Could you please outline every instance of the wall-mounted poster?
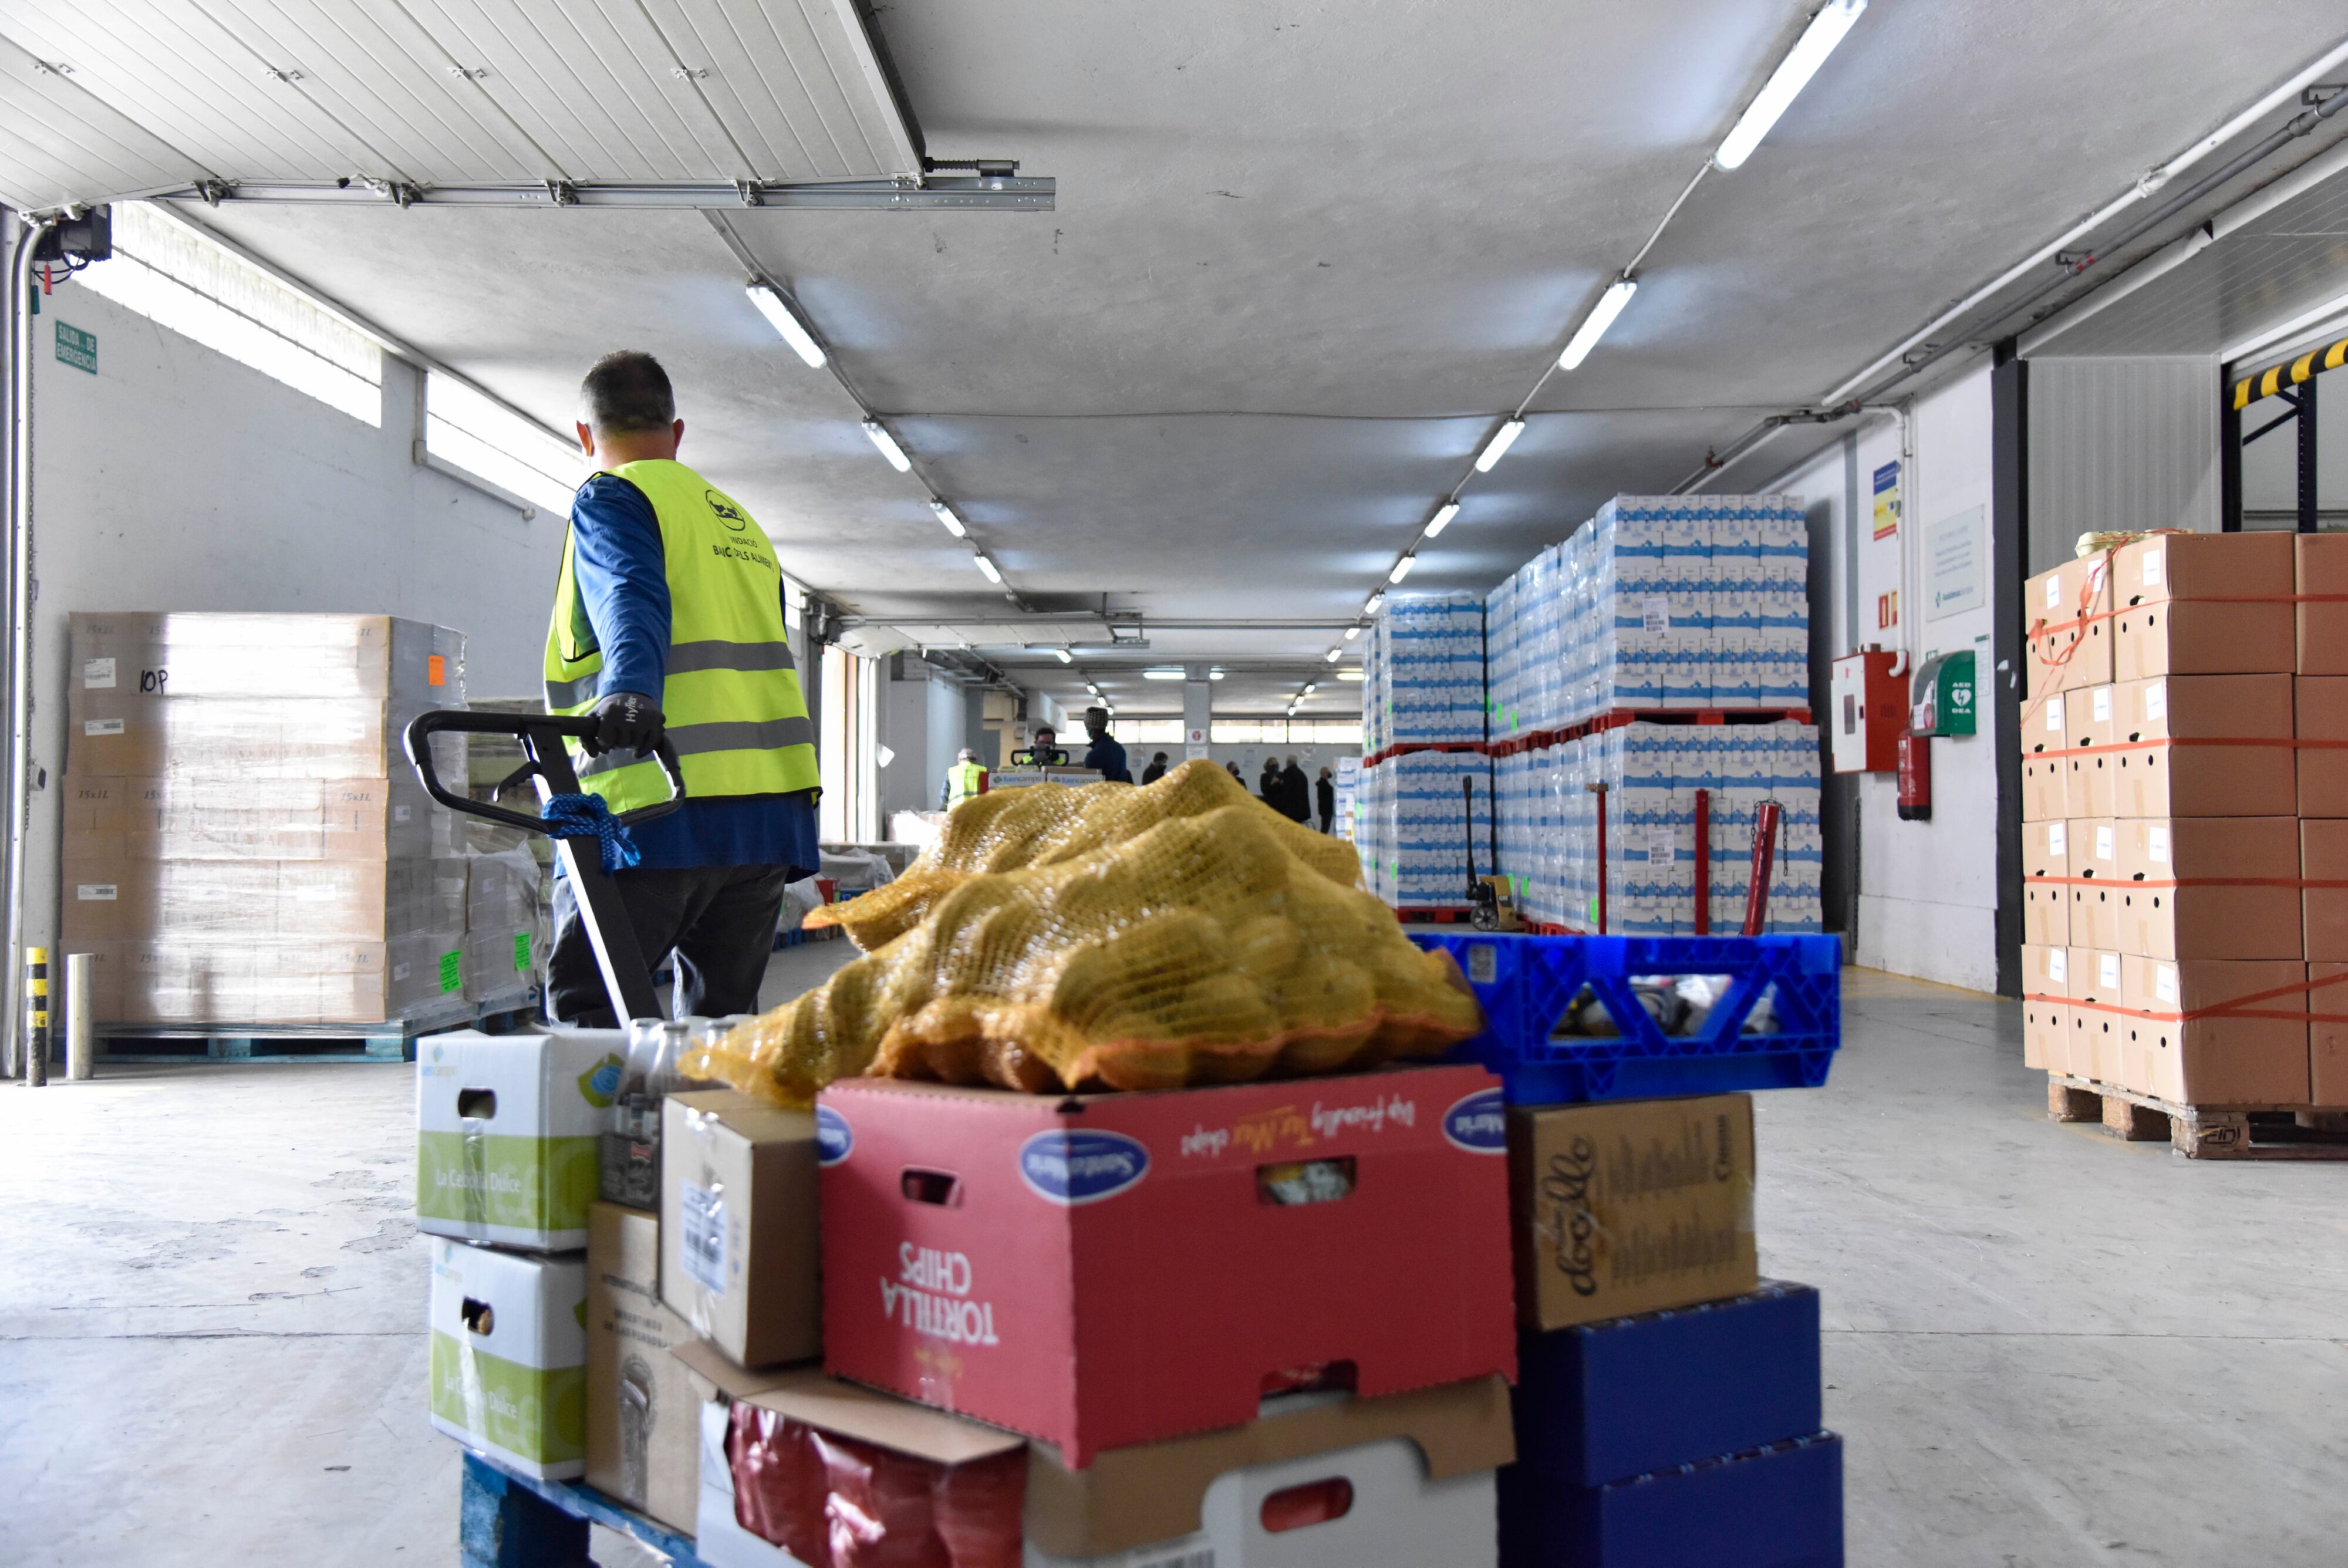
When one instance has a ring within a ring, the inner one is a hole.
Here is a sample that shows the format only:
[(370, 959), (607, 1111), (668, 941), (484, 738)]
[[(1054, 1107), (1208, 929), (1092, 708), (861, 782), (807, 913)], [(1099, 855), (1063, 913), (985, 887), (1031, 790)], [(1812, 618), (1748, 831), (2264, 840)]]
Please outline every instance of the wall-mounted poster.
[(1873, 475), (1873, 538), (1879, 541), (1892, 537), (1897, 533), (1900, 516), (1900, 464), (1896, 460), (1875, 469)]

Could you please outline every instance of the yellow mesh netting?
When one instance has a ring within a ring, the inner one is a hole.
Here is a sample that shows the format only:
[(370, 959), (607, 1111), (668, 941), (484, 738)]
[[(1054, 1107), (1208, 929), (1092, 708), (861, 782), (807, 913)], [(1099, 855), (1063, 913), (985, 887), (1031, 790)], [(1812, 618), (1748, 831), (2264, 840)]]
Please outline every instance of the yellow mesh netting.
[(1481, 1028), (1480, 1010), (1454, 962), (1411, 944), (1389, 911), (1360, 889), (1341, 885), (1298, 853), (1282, 820), (1262, 804), (1245, 800), (1197, 816), (1170, 816), (1124, 839), (1054, 862), (969, 875), (930, 896), (928, 913), (913, 928), (839, 970), (825, 985), (735, 1029), (685, 1063), (688, 1076), (716, 1079), (779, 1104), (803, 1108), (827, 1082), (862, 1073), (1042, 1091), (1102, 1088), (1142, 1089), (1365, 1068), (1396, 1057), (1435, 1054)]
[[(917, 925), (940, 896), (981, 873), (1056, 863), (1125, 840), (1170, 818), (1197, 817), (1237, 804), (1262, 804), (1221, 767), (1202, 759), (1185, 763), (1148, 787), (1106, 783), (1078, 787), (1036, 786), (993, 791), (959, 805), (938, 841), (893, 882), (851, 901), (824, 907), (808, 915), (807, 925), (838, 924), (863, 951), (871, 952)], [(1351, 846), (1262, 809), (1262, 816), (1286, 849), (1321, 874), (1350, 888), (1359, 881), (1358, 859)]]

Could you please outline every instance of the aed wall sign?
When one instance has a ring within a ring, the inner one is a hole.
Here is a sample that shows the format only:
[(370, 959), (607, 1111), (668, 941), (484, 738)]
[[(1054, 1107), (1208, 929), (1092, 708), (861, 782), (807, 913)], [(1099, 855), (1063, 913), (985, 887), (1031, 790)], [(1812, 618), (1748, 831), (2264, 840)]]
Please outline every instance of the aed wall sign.
[(58, 361), (95, 375), (98, 370), (98, 341), (94, 333), (87, 332), (59, 321), (55, 327), (56, 356)]

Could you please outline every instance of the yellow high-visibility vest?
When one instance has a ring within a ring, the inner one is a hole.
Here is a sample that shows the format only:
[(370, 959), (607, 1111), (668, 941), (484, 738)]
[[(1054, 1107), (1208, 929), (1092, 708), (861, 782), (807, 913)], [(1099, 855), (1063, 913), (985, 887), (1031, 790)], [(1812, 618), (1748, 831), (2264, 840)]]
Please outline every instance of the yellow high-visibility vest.
[[(654, 459), (604, 470), (634, 484), (650, 500), (660, 529), (671, 608), (669, 645), (663, 692), (650, 693), (661, 707), (691, 799), (771, 795), (811, 789), (819, 784), (814, 734), (782, 617), (779, 570), (771, 543), (745, 509), (680, 462)], [(573, 536), (567, 531), (544, 659), (545, 706), (551, 715), (585, 713), (599, 699), (602, 654), (577, 589)], [(615, 812), (666, 799), (670, 788), (656, 761), (621, 752), (589, 758), (573, 739), (573, 758), (584, 788), (602, 796)]]
[(948, 770), (948, 810), (952, 809), (984, 791), (987, 781), (987, 770), (975, 762), (958, 762)]

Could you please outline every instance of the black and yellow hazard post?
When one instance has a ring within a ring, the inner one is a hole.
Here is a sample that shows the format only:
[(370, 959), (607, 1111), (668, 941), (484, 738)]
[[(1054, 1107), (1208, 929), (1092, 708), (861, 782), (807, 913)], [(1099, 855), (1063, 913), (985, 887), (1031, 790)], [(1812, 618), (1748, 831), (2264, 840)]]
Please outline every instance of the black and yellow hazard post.
[(27, 1037), (26, 1051), (26, 1082), (28, 1087), (45, 1087), (50, 1047), (49, 971), (47, 950), (44, 947), (28, 947), (26, 951), (27, 1009)]

